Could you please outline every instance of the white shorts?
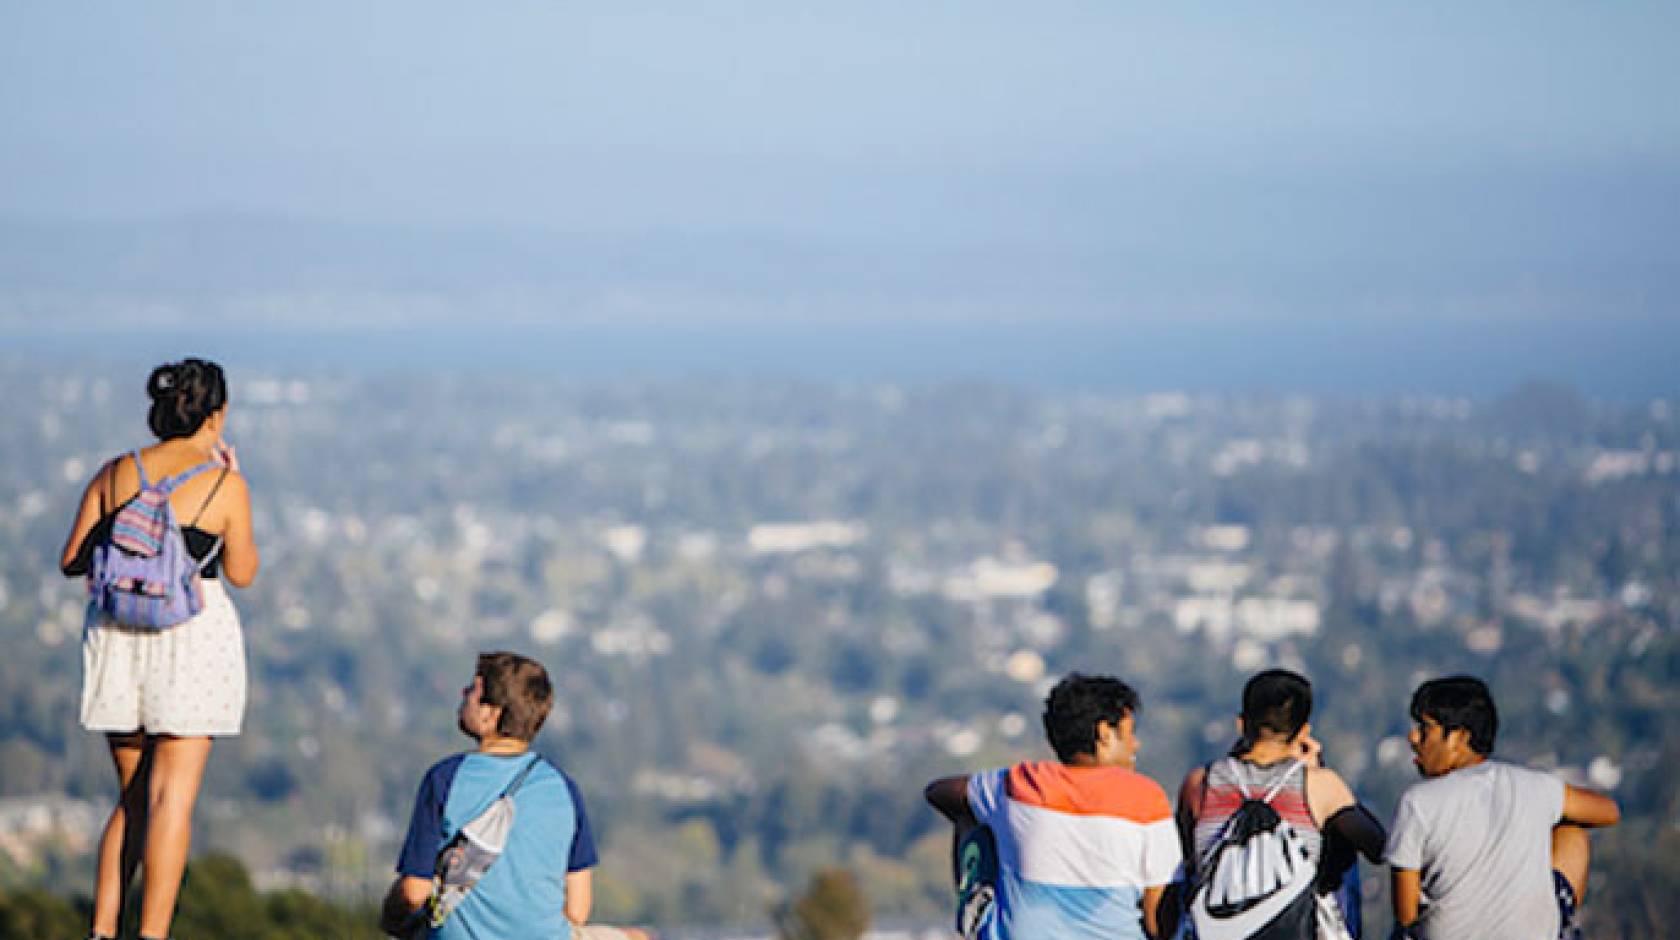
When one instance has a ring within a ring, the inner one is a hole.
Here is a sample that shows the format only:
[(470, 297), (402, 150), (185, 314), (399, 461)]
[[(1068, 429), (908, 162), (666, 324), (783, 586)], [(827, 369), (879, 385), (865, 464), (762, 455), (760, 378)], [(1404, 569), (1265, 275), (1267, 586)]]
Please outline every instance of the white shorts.
[(204, 608), (189, 621), (161, 631), (116, 625), (90, 604), (84, 627), (81, 723), (87, 730), (101, 732), (134, 732), (180, 736), (231, 736), (240, 733), (246, 697), (245, 655), (239, 616), (220, 580), (206, 577), (203, 582)]

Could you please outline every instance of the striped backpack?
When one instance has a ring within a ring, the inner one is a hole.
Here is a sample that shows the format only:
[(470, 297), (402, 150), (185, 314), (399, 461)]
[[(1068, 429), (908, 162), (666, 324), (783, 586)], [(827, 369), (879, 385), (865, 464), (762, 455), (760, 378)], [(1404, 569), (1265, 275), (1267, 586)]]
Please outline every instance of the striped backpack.
[(88, 581), (92, 603), (111, 620), (130, 627), (161, 630), (183, 623), (204, 609), (201, 572), (221, 547), (220, 537), (201, 563), (188, 553), (182, 531), (175, 518), (169, 499), (172, 492), (185, 482), (220, 465), (209, 461), (170, 477), (150, 482), (137, 450), (131, 453), (140, 481), (140, 491), (116, 512), (108, 536), (93, 548)]

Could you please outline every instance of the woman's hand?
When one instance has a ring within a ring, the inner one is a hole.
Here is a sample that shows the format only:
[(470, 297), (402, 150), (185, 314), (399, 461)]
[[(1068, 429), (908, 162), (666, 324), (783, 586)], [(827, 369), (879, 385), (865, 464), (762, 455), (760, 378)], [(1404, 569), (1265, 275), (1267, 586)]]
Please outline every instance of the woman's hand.
[(1322, 759), (1322, 744), (1309, 733), (1302, 737), (1298, 745), (1298, 758), (1309, 767), (1317, 768), (1323, 766)]
[(212, 458), (232, 472), (239, 473), (240, 469), (235, 447), (224, 439), (219, 438), (212, 449)]

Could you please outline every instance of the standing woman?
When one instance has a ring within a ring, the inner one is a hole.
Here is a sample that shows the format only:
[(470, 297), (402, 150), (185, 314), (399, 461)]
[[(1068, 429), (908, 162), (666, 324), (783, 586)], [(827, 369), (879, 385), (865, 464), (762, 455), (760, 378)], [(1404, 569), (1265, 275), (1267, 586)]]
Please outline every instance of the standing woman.
[(240, 622), (222, 582), (248, 587), (259, 569), (259, 555), (253, 540), (249, 494), (234, 449), (222, 438), (227, 412), (227, 385), (220, 366), (191, 358), (154, 369), (146, 387), (152, 403), (147, 421), (158, 442), (108, 461), (86, 486), (62, 554), (61, 567), (66, 576), (88, 576), (95, 551), (112, 540), (114, 517), (147, 486), (163, 486), (189, 556), (201, 565), (202, 608), (185, 621), (163, 629), (120, 624), (90, 602), (83, 640), (84, 677), (80, 720), (87, 730), (106, 733), (121, 792), (101, 837), (91, 939), (116, 938), (127, 888), (140, 864), (145, 868), (139, 935), (147, 940), (167, 939), (190, 844), (191, 818), (213, 737), (239, 734), (245, 702), (245, 664)]

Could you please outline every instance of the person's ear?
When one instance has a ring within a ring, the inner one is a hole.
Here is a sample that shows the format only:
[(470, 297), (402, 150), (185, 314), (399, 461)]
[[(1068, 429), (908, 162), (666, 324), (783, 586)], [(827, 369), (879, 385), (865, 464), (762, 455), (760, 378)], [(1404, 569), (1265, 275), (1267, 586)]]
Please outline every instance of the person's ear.
[(1098, 723), (1098, 740), (1099, 746), (1106, 746), (1112, 748), (1119, 748), (1122, 744), (1121, 721), (1103, 721)]
[(1470, 730), (1463, 728), (1455, 728), (1444, 731), (1444, 739), (1451, 751), (1456, 754), (1470, 751)]

